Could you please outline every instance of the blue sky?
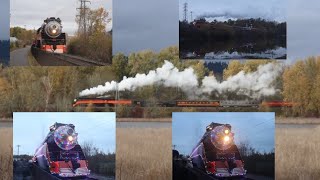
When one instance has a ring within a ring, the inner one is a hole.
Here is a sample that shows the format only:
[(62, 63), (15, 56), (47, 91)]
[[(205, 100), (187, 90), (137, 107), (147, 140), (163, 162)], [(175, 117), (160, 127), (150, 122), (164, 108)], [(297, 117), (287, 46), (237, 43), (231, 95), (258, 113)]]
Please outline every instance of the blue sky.
[(10, 0), (0, 0), (0, 40), (5, 40), (9, 39), (9, 28), (10, 10)]
[(236, 144), (243, 142), (249, 143), (250, 146), (261, 152), (269, 152), (274, 149), (275, 118), (274, 113), (254, 113), (248, 112), (242, 113), (231, 113), (227, 112), (213, 113), (189, 113), (183, 112), (181, 113), (173, 113), (172, 134), (172, 144), (176, 145), (176, 149), (183, 154), (190, 154), (195, 145), (197, 144), (204, 133), (207, 125), (208, 125), (212, 122), (226, 124), (231, 124), (232, 130), (235, 134), (235, 140)]
[(116, 130), (115, 113), (77, 113), (72, 112), (68, 113), (14, 113), (13, 118), (13, 144), (14, 148), (13, 151), (15, 155), (17, 152), (17, 145), (21, 145), (20, 150), (20, 154), (26, 154), (33, 155), (36, 149), (43, 141), (49, 131), (49, 127), (56, 122), (63, 123), (70, 123), (75, 125), (76, 132), (78, 133), (78, 141), (80, 145), (84, 142), (92, 142), (96, 148), (97, 147), (105, 152), (115, 152), (116, 143)]
[(286, 20), (286, 4), (287, 6), (286, 0), (179, 0), (179, 4), (180, 8), (179, 13), (180, 18), (178, 19), (183, 19), (183, 10), (182, 6), (186, 1), (188, 4), (188, 18), (190, 18), (190, 12), (193, 11), (193, 19), (201, 16), (205, 14), (209, 14), (213, 15), (226, 13), (236, 15), (238, 16), (234, 18), (258, 18), (258, 17), (270, 20), (274, 20), (282, 22)]

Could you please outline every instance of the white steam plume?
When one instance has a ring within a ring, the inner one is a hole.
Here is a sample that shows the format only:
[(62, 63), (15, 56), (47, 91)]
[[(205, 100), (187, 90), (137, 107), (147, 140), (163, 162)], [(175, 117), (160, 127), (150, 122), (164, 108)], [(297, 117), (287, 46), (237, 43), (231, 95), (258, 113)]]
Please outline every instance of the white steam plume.
[(240, 95), (246, 95), (255, 98), (262, 96), (273, 95), (277, 91), (273, 85), (274, 80), (280, 75), (282, 68), (279, 64), (270, 63), (268, 64), (259, 66), (257, 71), (249, 73), (242, 71), (235, 75), (230, 77), (226, 81), (218, 82), (214, 76), (206, 76), (202, 81), (202, 85), (200, 86), (193, 68), (190, 67), (180, 72), (173, 64), (168, 61), (165, 61), (164, 65), (160, 68), (151, 71), (147, 74), (138, 74), (134, 77), (124, 77), (122, 81), (118, 83), (114, 81), (108, 82), (102, 85), (81, 91), (79, 96), (96, 95), (102, 95), (108, 92), (117, 90), (119, 91), (123, 91), (127, 90), (132, 91), (139, 87), (142, 87), (155, 84), (167, 87), (180, 87), (187, 95), (192, 96), (196, 95), (199, 96), (205, 94), (217, 93), (221, 94), (225, 92), (235, 92)]
[(270, 63), (265, 65), (260, 65), (257, 70), (257, 71), (249, 73), (242, 71), (235, 75), (230, 77), (226, 80), (222, 82), (218, 82), (213, 76), (205, 77), (202, 81), (202, 85), (201, 87), (202, 93), (211, 93), (216, 91), (220, 94), (227, 91), (230, 92), (235, 92), (240, 95), (246, 95), (255, 98), (262, 96), (274, 95), (277, 91), (273, 85), (273, 83), (278, 76), (280, 75), (282, 68), (279, 64)]
[(134, 77), (124, 77), (122, 81), (118, 83), (114, 81), (106, 82), (105, 85), (99, 85), (99, 86), (84, 90), (84, 91), (80, 92), (80, 96), (95, 95), (101, 95), (111, 91), (116, 91), (114, 90), (123, 91), (128, 90), (132, 91), (139, 87), (142, 87), (155, 84), (160, 84), (166, 87), (177, 87), (188, 90), (191, 88), (198, 87), (198, 81), (193, 69), (191, 68), (187, 68), (183, 71), (179, 71), (173, 64), (166, 60), (162, 67), (155, 70), (151, 70), (148, 74), (138, 74)]

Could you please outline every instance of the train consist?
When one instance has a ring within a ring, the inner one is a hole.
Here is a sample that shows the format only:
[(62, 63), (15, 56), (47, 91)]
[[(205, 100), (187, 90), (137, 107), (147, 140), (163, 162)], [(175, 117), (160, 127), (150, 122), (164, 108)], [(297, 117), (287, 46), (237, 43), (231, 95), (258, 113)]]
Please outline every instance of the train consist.
[(292, 107), (297, 104), (292, 102), (276, 101), (268, 101), (246, 100), (238, 100), (240, 101), (227, 100), (201, 101), (193, 100), (180, 100), (164, 102), (156, 102), (156, 103), (145, 101), (134, 100), (126, 99), (118, 100), (107, 97), (108, 98), (102, 97), (80, 97), (75, 99), (74, 98), (73, 107), (84, 106), (92, 105), (98, 107), (102, 107), (107, 106), (112, 107), (117, 105), (136, 106), (146, 107), (150, 106), (173, 107), (258, 107), (262, 106), (267, 107)]
[(78, 144), (77, 139), (78, 134), (76, 133), (74, 124), (68, 124), (56, 123), (50, 127), (50, 131), (44, 141), (41, 145), (36, 151), (34, 156), (31, 161), (36, 164), (40, 168), (50, 173), (54, 176), (65, 178), (75, 178), (73, 177), (81, 178), (85, 178), (90, 174), (90, 170), (88, 168), (88, 163), (80, 145)]
[(244, 163), (242, 159), (239, 151), (237, 147), (234, 143), (234, 133), (232, 132), (231, 125), (225, 124), (212, 123), (206, 127), (206, 131), (201, 139), (197, 144), (190, 155), (190, 160), (192, 164), (193, 168), (197, 168), (206, 173), (213, 176), (220, 177), (243, 177), (246, 175), (246, 171), (244, 168)]
[(37, 31), (37, 33), (34, 42), (32, 46), (41, 50), (50, 52), (59, 53), (66, 53), (66, 33), (62, 33), (62, 26), (60, 18), (51, 17), (46, 19), (42, 25)]

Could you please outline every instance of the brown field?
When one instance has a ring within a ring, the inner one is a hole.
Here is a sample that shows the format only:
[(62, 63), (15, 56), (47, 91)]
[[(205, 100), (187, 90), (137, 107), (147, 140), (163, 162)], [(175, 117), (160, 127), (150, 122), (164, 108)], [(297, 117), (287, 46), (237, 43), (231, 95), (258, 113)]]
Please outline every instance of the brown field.
[(172, 160), (171, 137), (171, 128), (161, 128), (157, 129), (153, 128), (117, 128), (117, 136), (116, 177), (117, 180), (128, 180), (126, 179), (135, 180), (170, 180), (172, 177)]
[(0, 125), (0, 167), (0, 171), (1, 179), (4, 180), (11, 180), (13, 175), (12, 172), (13, 165), (12, 160), (12, 127), (1, 127), (1, 122)]
[(307, 180), (316, 179), (320, 179), (320, 125), (315, 128), (276, 128), (276, 179), (282, 180), (293, 179)]
[(172, 119), (170, 118), (117, 118), (116, 121), (119, 122), (172, 122)]
[(276, 123), (279, 124), (320, 124), (320, 118), (291, 118), (277, 117), (276, 119)]

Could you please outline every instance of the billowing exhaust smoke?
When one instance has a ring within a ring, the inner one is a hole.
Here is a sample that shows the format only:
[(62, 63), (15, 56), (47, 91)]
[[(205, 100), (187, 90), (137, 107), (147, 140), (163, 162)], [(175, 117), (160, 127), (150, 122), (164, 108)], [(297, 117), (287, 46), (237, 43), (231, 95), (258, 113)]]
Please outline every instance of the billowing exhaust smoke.
[(222, 94), (226, 92), (234, 92), (239, 95), (246, 95), (253, 98), (257, 98), (263, 96), (274, 95), (277, 91), (274, 86), (273, 83), (280, 74), (282, 69), (282, 68), (279, 64), (271, 63), (259, 66), (256, 72), (246, 73), (242, 71), (224, 81), (220, 82), (213, 76), (206, 76), (202, 81), (201, 86), (192, 67), (187, 68), (180, 72), (170, 61), (165, 61), (164, 65), (161, 67), (151, 71), (147, 74), (138, 74), (134, 77), (124, 77), (122, 81), (118, 83), (114, 81), (108, 82), (103, 85), (84, 90), (79, 94), (80, 96), (97, 95), (102, 95), (109, 92), (118, 90), (119, 91), (124, 91), (126, 90), (133, 91), (137, 88), (152, 85), (161, 85), (167, 87), (178, 87), (190, 97), (201, 97), (202, 95), (214, 93)]

